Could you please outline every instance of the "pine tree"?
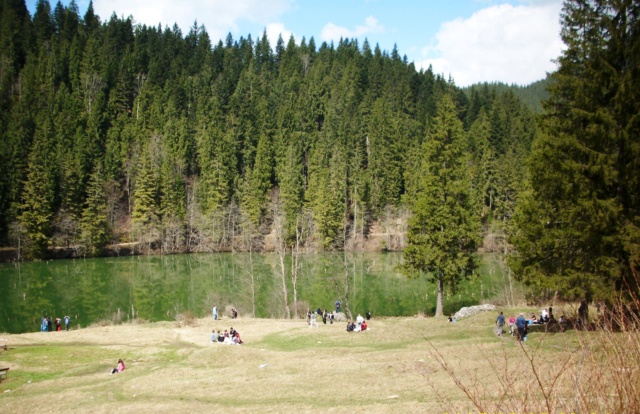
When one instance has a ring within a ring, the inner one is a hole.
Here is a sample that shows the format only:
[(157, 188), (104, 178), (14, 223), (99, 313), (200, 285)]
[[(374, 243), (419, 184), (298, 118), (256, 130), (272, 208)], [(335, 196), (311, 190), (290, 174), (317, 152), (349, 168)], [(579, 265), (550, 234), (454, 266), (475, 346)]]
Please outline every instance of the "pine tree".
[(31, 242), (31, 257), (38, 259), (45, 257), (50, 241), (55, 198), (55, 176), (52, 170), (51, 156), (48, 154), (51, 131), (50, 124), (47, 123), (36, 132), (35, 142), (29, 158), (27, 180), (24, 185), (20, 221), (23, 225)]
[(418, 191), (410, 206), (413, 213), (409, 221), (408, 239), (404, 254), (406, 271), (428, 272), (431, 279), (436, 281), (438, 290), (436, 310), (436, 317), (443, 314), (443, 294), (445, 283), (454, 290), (460, 280), (472, 274), (476, 268), (475, 255), (480, 236), (480, 220), (474, 213), (469, 194), (470, 183), (466, 170), (468, 162), (464, 152), (464, 141), (463, 126), (457, 115), (457, 110), (450, 96), (446, 94), (438, 105), (437, 112), (425, 141), (422, 146), (422, 158)]
[(256, 152), (255, 164), (245, 173), (244, 182), (242, 188), (242, 206), (245, 212), (252, 221), (254, 226), (258, 227), (264, 214), (267, 204), (267, 194), (272, 185), (273, 167), (273, 160), (271, 140), (265, 133), (261, 133)]
[(156, 232), (160, 217), (160, 213), (158, 205), (158, 168), (152, 156), (152, 146), (150, 143), (143, 151), (141, 158), (132, 198), (133, 203), (132, 216), (131, 214), (134, 234), (148, 243), (154, 242), (157, 236)]
[(103, 177), (102, 168), (98, 165), (91, 176), (88, 184), (86, 204), (81, 216), (80, 223), (80, 240), (84, 253), (89, 256), (94, 256), (98, 255), (106, 244), (109, 238), (109, 233), (107, 211), (107, 207), (103, 182)]
[(640, 112), (640, 4), (636, 1), (588, 0), (569, 0), (564, 4), (562, 38), (567, 46), (559, 60), (559, 69), (551, 76), (550, 99), (545, 105), (544, 132), (534, 146), (530, 164), (530, 189), (522, 195), (516, 216), (517, 231), (511, 239), (518, 251), (513, 261), (515, 274), (527, 283), (542, 289), (558, 290), (565, 298), (610, 299), (629, 289), (637, 293), (638, 258), (640, 249), (640, 124), (637, 117)]

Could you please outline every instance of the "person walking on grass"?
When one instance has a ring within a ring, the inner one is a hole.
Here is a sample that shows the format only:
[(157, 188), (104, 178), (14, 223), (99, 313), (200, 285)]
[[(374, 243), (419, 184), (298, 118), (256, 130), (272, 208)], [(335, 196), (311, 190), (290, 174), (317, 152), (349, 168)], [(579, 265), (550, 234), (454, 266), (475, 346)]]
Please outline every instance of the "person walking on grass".
[(496, 323), (498, 327), (498, 331), (497, 332), (498, 336), (502, 336), (503, 334), (503, 329), (505, 322), (505, 318), (502, 311), (501, 311), (496, 320)]
[(514, 315), (511, 315), (508, 322), (509, 324), (509, 332), (511, 336), (514, 336), (515, 334), (515, 325), (516, 319)]
[(518, 341), (526, 340), (526, 330), (527, 322), (524, 317), (524, 313), (520, 313), (517, 319), (516, 320), (516, 325), (518, 333)]
[(319, 327), (316, 318), (316, 313), (312, 313), (310, 318), (310, 322), (309, 326), (310, 328), (314, 326), (317, 328)]

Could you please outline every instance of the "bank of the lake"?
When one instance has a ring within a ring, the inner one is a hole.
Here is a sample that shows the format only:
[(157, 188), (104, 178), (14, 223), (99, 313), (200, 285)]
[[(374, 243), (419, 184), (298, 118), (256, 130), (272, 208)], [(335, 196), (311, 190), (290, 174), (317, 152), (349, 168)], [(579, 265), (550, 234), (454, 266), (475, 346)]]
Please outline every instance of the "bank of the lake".
[[(0, 412), (15, 413), (74, 412), (78, 413), (205, 412), (331, 412), (419, 413), (444, 412), (447, 408), (430, 383), (449, 400), (469, 411), (475, 408), (456, 387), (437, 361), (432, 346), (456, 369), (461, 367), (491, 382), (492, 368), (489, 360), (496, 355), (504, 355), (519, 364), (521, 352), (511, 337), (497, 338), (492, 331), (495, 313), (485, 313), (451, 324), (444, 318), (372, 318), (368, 332), (347, 333), (342, 323), (309, 328), (303, 320), (258, 319), (254, 318), (225, 319), (215, 322), (208, 318), (198, 319), (193, 326), (180, 326), (175, 322), (161, 322), (136, 325), (98, 326), (64, 332), (12, 334), (1, 336), (9, 340), (9, 352), (0, 351), (0, 365), (10, 367), (8, 379), (0, 382)], [(574, 332), (545, 338), (546, 358), (550, 361), (563, 357), (575, 341)], [(240, 332), (246, 344), (240, 346), (211, 344), (208, 337), (212, 329), (228, 329), (232, 326)], [(125, 361), (126, 371), (115, 375), (108, 374), (120, 357)], [(534, 334), (527, 344), (533, 349), (540, 344), (543, 334)]]
[[(176, 314), (188, 312), (198, 317), (208, 315), (215, 304), (223, 315), (234, 306), (242, 316), (265, 318), (282, 318), (286, 317), (285, 296), (279, 258), (276, 254), (216, 253), (157, 256), (135, 256), (0, 264), (0, 291), (4, 293), (0, 305), (0, 332), (20, 333), (40, 330), (42, 315), (58, 318), (70, 315), (72, 328), (85, 327), (100, 321), (124, 322), (136, 319), (150, 321), (174, 320)], [(409, 278), (397, 271), (402, 259), (402, 253), (328, 253), (301, 255), (297, 269), (296, 303), (295, 307), (290, 255), (285, 262), (286, 298), (292, 314), (304, 315), (308, 307), (332, 310), (336, 299), (347, 297), (350, 310), (354, 313), (370, 311), (374, 316), (410, 316), (418, 314), (434, 314), (437, 287), (423, 275), (417, 278)], [(460, 285), (458, 291), (446, 290), (444, 300), (445, 312), (453, 312), (462, 307), (493, 299), (505, 288), (505, 280), (493, 256), (483, 254), (478, 274)]]

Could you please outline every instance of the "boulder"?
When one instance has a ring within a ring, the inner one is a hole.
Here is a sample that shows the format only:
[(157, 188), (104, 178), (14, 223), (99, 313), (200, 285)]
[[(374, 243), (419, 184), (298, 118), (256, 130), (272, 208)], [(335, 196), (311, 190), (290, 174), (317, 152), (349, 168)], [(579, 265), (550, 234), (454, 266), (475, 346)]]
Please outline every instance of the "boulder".
[(457, 320), (474, 315), (481, 312), (492, 311), (497, 311), (497, 306), (490, 304), (484, 304), (480, 305), (468, 307), (464, 307), (454, 314), (454, 318)]
[(347, 322), (347, 318), (344, 312), (339, 312), (338, 313), (334, 313), (334, 322)]

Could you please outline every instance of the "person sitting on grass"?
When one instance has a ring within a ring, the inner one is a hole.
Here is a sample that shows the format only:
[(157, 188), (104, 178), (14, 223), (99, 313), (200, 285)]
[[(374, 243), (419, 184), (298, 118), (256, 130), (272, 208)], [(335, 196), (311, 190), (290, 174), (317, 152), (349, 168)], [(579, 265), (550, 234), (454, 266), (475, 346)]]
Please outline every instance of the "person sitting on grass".
[(117, 367), (112, 369), (111, 374), (123, 372), (125, 369), (126, 368), (124, 363), (122, 359), (119, 359), (118, 362)]
[(355, 328), (355, 324), (351, 321), (350, 320), (347, 324), (347, 329), (346, 327), (347, 332), (353, 332)]
[(243, 344), (243, 341), (241, 340), (239, 332), (236, 331), (234, 335), (233, 340), (235, 344)]
[(363, 323), (361, 325), (361, 331), (365, 331), (366, 330), (368, 326), (366, 322), (367, 321), (363, 321)]

